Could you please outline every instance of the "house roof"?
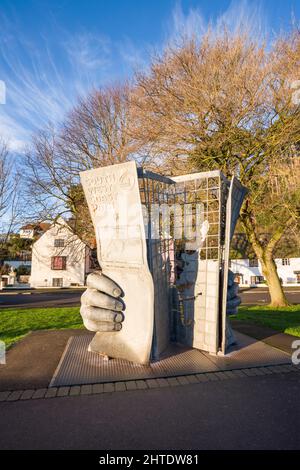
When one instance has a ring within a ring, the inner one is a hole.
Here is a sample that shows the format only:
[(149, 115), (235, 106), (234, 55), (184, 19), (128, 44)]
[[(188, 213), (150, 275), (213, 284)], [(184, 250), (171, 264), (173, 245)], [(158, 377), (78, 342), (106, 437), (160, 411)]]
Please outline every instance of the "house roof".
[(34, 229), (35, 225), (33, 224), (27, 224), (23, 226), (19, 229), (22, 230), (29, 230)]
[(21, 227), (20, 230), (41, 230), (45, 232), (47, 230), (51, 227), (51, 225), (50, 223), (42, 222), (38, 222), (36, 223), (29, 223)]

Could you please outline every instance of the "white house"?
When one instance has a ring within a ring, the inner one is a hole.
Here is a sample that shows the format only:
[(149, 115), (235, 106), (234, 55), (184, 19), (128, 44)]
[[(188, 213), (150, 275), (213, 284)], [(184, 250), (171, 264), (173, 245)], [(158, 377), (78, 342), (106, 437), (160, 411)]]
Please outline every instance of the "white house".
[(87, 274), (93, 270), (91, 251), (77, 236), (73, 234), (67, 224), (61, 218), (57, 224), (52, 225), (32, 246), (32, 260), (30, 282), (31, 287), (37, 288), (46, 287), (61, 287), (84, 286)]
[(33, 239), (34, 237), (34, 226), (31, 224), (27, 224), (27, 225), (20, 228), (19, 235), (20, 233), (20, 238), (29, 239)]
[[(265, 280), (262, 271), (260, 262), (256, 259), (232, 259), (230, 262), (230, 268), (236, 275), (235, 277), (237, 282), (242, 286), (249, 286), (264, 285)], [(300, 284), (300, 258), (279, 258), (274, 260), (276, 262), (278, 274), (282, 281), (282, 285), (291, 285)]]
[(49, 229), (51, 225), (48, 223), (40, 222), (36, 222), (38, 223), (29, 223), (21, 227), (19, 231), (20, 238), (25, 239), (32, 239), (39, 235), (40, 235)]

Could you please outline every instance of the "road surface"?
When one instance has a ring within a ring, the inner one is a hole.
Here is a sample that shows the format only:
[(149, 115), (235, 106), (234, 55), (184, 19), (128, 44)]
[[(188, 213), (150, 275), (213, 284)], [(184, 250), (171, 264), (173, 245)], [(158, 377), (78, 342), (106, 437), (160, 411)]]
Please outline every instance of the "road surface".
[(28, 307), (26, 308), (35, 307), (55, 307), (78, 306), (80, 303), (80, 298), (85, 289), (62, 289), (64, 290), (44, 291), (34, 291), (8, 292), (9, 291), (0, 292), (0, 308), (11, 307)]
[[(0, 308), (9, 307), (51, 307), (78, 306), (80, 303), (80, 298), (84, 290), (85, 289), (67, 289), (48, 291), (36, 290), (19, 292), (15, 293), (6, 291), (0, 292)], [(268, 304), (270, 300), (267, 288), (254, 288), (252, 289), (242, 290), (240, 293), (243, 305), (261, 305)], [(295, 286), (285, 289), (288, 300), (294, 304), (300, 304), (300, 287)]]
[(0, 441), (0, 449), (183, 449), (300, 449), (300, 403), (299, 398), (300, 372), (291, 372), (286, 374), (276, 374), (164, 388), (108, 393), (97, 395), (45, 399), (0, 403), (1, 426)]
[[(269, 293), (267, 288), (251, 288), (253, 289), (242, 290), (240, 293), (243, 305), (262, 305), (270, 303), (270, 298)], [(284, 289), (286, 295), (289, 302), (293, 304), (300, 304), (300, 287), (297, 286), (293, 287), (289, 287)]]

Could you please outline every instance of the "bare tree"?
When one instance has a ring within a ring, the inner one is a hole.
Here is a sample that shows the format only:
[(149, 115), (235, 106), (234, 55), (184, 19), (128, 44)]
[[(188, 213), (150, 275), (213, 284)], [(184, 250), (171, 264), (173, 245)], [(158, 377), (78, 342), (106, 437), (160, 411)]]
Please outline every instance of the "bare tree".
[(130, 118), (129, 103), (129, 97), (130, 89), (128, 85), (117, 86), (93, 91), (86, 99), (80, 101), (79, 103), (70, 114), (63, 126), (61, 135), (64, 155), (69, 155), (73, 162), (76, 162), (81, 169), (86, 169), (123, 162), (134, 157), (138, 150), (138, 146), (133, 136), (128, 131)]
[(2, 139), (0, 142), (0, 232), (1, 236), (0, 243), (0, 267), (3, 263), (5, 254), (7, 250), (7, 243), (10, 235), (20, 222), (21, 218), (21, 203), (19, 183), (20, 183), (21, 176), (13, 162), (7, 145)]
[[(274, 262), (274, 250), (287, 230), (296, 230), (299, 222), (299, 179), (291, 185), (295, 172), (294, 164), (300, 139), (299, 101), (295, 100), (295, 83), (300, 75), (300, 39), (297, 31), (288, 37), (279, 39), (271, 49), (245, 34), (230, 35), (226, 29), (216, 35), (210, 31), (200, 39), (184, 39), (180, 45), (166, 48), (163, 54), (153, 59), (149, 71), (137, 74), (135, 87), (123, 86), (94, 91), (73, 110), (58, 130), (47, 129), (36, 135), (28, 158), (28, 177), (31, 204), (44, 220), (55, 220), (64, 213), (72, 218), (75, 233), (91, 245), (91, 223), (79, 181), (79, 171), (141, 157), (145, 161), (143, 154), (148, 153), (147, 165), (171, 174), (202, 169), (221, 169), (228, 176), (236, 174), (250, 190), (242, 210), (241, 222), (256, 254), (259, 259), (270, 290), (272, 305), (279, 306), (287, 303)], [(268, 237), (261, 237), (261, 233), (269, 233)]]
[(34, 137), (32, 148), (27, 156), (27, 176), (29, 183), (28, 200), (40, 219), (51, 221), (57, 221), (60, 217), (71, 218), (71, 226), (73, 230), (80, 238), (91, 246), (95, 243), (91, 221), (79, 180), (79, 172), (89, 169), (125, 161), (134, 157), (138, 148), (133, 138), (129, 136), (128, 129), (130, 116), (128, 104), (128, 85), (108, 88), (93, 91), (86, 99), (80, 100), (78, 104), (69, 114), (58, 130), (48, 129), (42, 131)]
[(3, 216), (7, 209), (9, 204), (11, 193), (11, 184), (10, 177), (12, 168), (11, 163), (9, 160), (9, 154), (7, 146), (4, 141), (0, 141), (0, 218)]
[[(153, 59), (150, 71), (137, 75), (137, 85), (131, 99), (135, 137), (142, 143), (151, 144), (161, 162), (168, 166), (170, 173), (203, 169), (221, 169), (228, 176), (236, 174), (250, 190), (242, 211), (241, 219), (244, 229), (253, 248), (262, 265), (263, 273), (268, 283), (272, 306), (287, 305), (273, 258), (274, 249), (286, 230), (298, 223), (299, 207), (299, 179), (287, 192), (282, 183), (278, 187), (278, 191), (271, 196), (269, 189), (275, 176), (284, 170), (285, 176), (280, 179), (286, 181), (293, 175), (291, 162), (295, 155), (294, 150), (300, 139), (299, 115), (300, 111), (299, 104), (293, 100), (291, 82), (299, 76), (300, 43), (298, 31), (284, 39), (280, 38), (271, 51), (245, 34), (230, 35), (225, 29), (216, 36), (209, 31), (202, 39), (184, 39), (179, 46), (167, 48), (162, 55)], [(260, 232), (266, 232), (266, 227), (270, 235), (267, 240), (260, 240)]]

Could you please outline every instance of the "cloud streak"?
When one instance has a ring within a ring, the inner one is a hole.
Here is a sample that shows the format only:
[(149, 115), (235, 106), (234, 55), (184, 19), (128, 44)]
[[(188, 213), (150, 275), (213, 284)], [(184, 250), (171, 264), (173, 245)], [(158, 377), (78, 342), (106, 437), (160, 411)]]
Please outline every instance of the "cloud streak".
[(217, 34), (225, 27), (233, 34), (240, 32), (246, 32), (257, 39), (264, 39), (267, 35), (269, 30), (266, 15), (262, 7), (261, 2), (256, 1), (238, 0), (233, 0), (230, 4), (228, 8), (217, 16), (205, 17), (200, 8), (191, 8), (186, 12), (184, 12), (180, 1), (176, 2), (167, 28), (167, 42), (175, 43), (183, 37), (196, 37), (200, 38), (209, 28)]
[(39, 44), (32, 43), (24, 36), (12, 34), (13, 26), (6, 18), (2, 23), (6, 27), (1, 29), (0, 38), (0, 79), (5, 82), (6, 90), (6, 103), (0, 106), (0, 134), (9, 144), (11, 150), (21, 152), (30, 141), (32, 133), (49, 124), (58, 124), (63, 118), (65, 114), (75, 104), (78, 97), (85, 95), (92, 88), (106, 83), (117, 73), (113, 69), (112, 56), (113, 56), (111, 40), (101, 35), (82, 32), (79, 34), (59, 33), (59, 41), (50, 43), (46, 38), (41, 36)]
[(30, 142), (32, 134), (50, 123), (55, 126), (63, 120), (64, 116), (74, 105), (79, 97), (84, 96), (93, 88), (130, 77), (135, 69), (146, 68), (151, 54), (155, 50), (160, 53), (166, 43), (178, 40), (182, 35), (187, 36), (195, 35), (201, 37), (209, 25), (217, 32), (225, 23), (231, 32), (242, 26), (256, 37), (260, 34), (265, 35), (267, 27), (264, 14), (257, 2), (233, 1), (227, 10), (213, 18), (205, 18), (199, 8), (192, 8), (184, 12), (179, 1), (171, 13), (164, 40), (159, 44), (136, 44), (128, 36), (117, 42), (101, 33), (97, 34), (82, 30), (74, 34), (64, 30), (55, 20), (46, 24), (49, 34), (40, 36), (40, 40), (31, 40), (22, 34), (17, 21), (9, 19), (0, 13), (0, 80), (4, 80), (6, 87), (6, 104), (0, 104), (0, 135), (9, 142), (10, 148), (14, 151), (21, 153)]

